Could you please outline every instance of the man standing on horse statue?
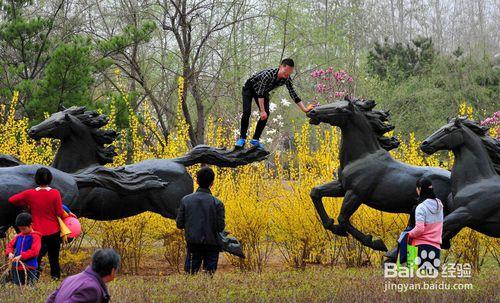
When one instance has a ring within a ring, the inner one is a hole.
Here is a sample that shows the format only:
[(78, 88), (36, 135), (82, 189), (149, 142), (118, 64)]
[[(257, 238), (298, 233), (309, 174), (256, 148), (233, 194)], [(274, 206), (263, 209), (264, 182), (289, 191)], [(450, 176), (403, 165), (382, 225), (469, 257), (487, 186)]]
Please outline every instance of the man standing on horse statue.
[(283, 60), (278, 68), (272, 68), (263, 70), (255, 74), (248, 79), (242, 89), (243, 108), (243, 112), (241, 120), (241, 125), (240, 136), (235, 145), (238, 148), (244, 148), (246, 141), (251, 111), (252, 98), (257, 103), (260, 114), (260, 118), (256, 126), (253, 138), (249, 143), (253, 146), (257, 146), (263, 150), (263, 146), (259, 139), (265, 127), (270, 113), (269, 108), (270, 97), (269, 92), (282, 85), (286, 85), (291, 97), (300, 109), (305, 113), (309, 112), (315, 106), (311, 104), (306, 107), (295, 91), (290, 76), (294, 70), (294, 61), (289, 58)]

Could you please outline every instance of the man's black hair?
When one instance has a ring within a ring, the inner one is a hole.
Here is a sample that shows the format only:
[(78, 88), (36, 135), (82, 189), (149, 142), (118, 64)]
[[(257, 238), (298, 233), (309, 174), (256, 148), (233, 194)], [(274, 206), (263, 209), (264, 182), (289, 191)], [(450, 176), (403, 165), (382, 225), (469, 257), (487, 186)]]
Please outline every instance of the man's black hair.
[(35, 183), (41, 186), (49, 186), (52, 181), (52, 174), (48, 168), (42, 167), (37, 170), (35, 176)]
[(92, 256), (92, 270), (94, 271), (102, 277), (110, 275), (113, 269), (118, 269), (120, 261), (120, 257), (118, 253), (113, 249), (97, 249)]
[(32, 218), (31, 214), (24, 212), (23, 212), (18, 215), (17, 216), (15, 220), (15, 224), (17, 227), (24, 226), (29, 227), (32, 223)]
[(281, 65), (286, 66), (294, 67), (294, 61), (290, 58), (285, 58), (287, 59), (284, 59), (281, 61)]
[(197, 181), (200, 187), (208, 189), (213, 182), (215, 178), (215, 176), (214, 172), (211, 168), (206, 166), (197, 171), (196, 175)]

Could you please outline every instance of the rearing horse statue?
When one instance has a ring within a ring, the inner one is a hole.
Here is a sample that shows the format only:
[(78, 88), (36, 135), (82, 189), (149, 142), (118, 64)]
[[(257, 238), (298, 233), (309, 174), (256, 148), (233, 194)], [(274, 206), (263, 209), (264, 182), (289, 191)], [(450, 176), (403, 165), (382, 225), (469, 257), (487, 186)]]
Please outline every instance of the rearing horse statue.
[(455, 118), (424, 140), (421, 144), (421, 150), (428, 154), (432, 154), (439, 150), (451, 150), (454, 155), (454, 163), (451, 174), (452, 186), (452, 200), (448, 205), (450, 213), (444, 218), (443, 227), (443, 248), (449, 248), (451, 239), (464, 227), (468, 227), (486, 235), (498, 238), (500, 234), (500, 141), (489, 136), (487, 127), (482, 126), (475, 122), (464, 118)]
[[(437, 196), (445, 205), (451, 190), (450, 172), (441, 168), (412, 166), (395, 160), (387, 151), (397, 147), (399, 143), (395, 137), (387, 138), (382, 135), (390, 131), (395, 127), (387, 123), (389, 114), (383, 111), (373, 110), (376, 104), (370, 100), (343, 100), (317, 107), (308, 113), (311, 124), (327, 123), (341, 128), (340, 165), (338, 172), (338, 180), (313, 188), (310, 195), (324, 227), (337, 235), (344, 236), (350, 234), (364, 245), (375, 250), (387, 251), (387, 247), (381, 239), (373, 240), (371, 235), (366, 235), (354, 227), (350, 222), (350, 218), (363, 203), (377, 210), (394, 213), (410, 213), (417, 201), (416, 186), (416, 181), (423, 176), (431, 178)], [(327, 214), (322, 201), (322, 197), (344, 197), (337, 225)]]

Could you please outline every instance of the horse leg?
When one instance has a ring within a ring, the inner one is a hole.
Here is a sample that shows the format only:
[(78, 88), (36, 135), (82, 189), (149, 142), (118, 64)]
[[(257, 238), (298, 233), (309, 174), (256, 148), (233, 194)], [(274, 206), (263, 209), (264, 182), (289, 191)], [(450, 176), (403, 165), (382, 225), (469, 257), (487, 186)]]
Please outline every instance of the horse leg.
[(347, 236), (346, 231), (338, 228), (338, 226), (334, 225), (334, 220), (328, 216), (321, 198), (326, 197), (341, 197), (345, 195), (345, 191), (339, 181), (333, 181), (313, 188), (310, 193), (310, 196), (314, 204), (316, 210), (318, 214), (325, 229), (332, 231), (335, 234), (342, 236)]
[(443, 225), (442, 248), (445, 249), (449, 249), (451, 245), (450, 241), (455, 235), (459, 233), (462, 228), (466, 226), (472, 222), (473, 217), (468, 208), (463, 206), (458, 208), (454, 211), (449, 214), (444, 218)]
[(356, 240), (360, 241), (363, 245), (379, 251), (387, 251), (387, 247), (381, 239), (378, 239), (374, 241), (372, 240), (373, 236), (371, 235), (366, 235), (354, 227), (350, 222), (350, 218), (359, 207), (360, 207), (361, 203), (360, 198), (356, 194), (349, 190), (345, 195), (340, 213), (338, 217), (339, 224), (341, 227), (346, 229), (348, 233), (352, 235)]

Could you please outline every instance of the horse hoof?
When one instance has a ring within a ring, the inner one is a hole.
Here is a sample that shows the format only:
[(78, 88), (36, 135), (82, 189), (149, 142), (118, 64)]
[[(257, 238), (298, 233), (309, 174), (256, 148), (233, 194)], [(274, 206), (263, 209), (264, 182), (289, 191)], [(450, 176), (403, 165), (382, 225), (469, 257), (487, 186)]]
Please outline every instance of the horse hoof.
[(384, 242), (380, 239), (375, 239), (377, 240), (372, 241), (372, 247), (374, 250), (387, 252), (388, 250)]
[(330, 231), (336, 235), (344, 237), (347, 237), (348, 235), (348, 234), (345, 228), (340, 225), (333, 225), (330, 227)]

